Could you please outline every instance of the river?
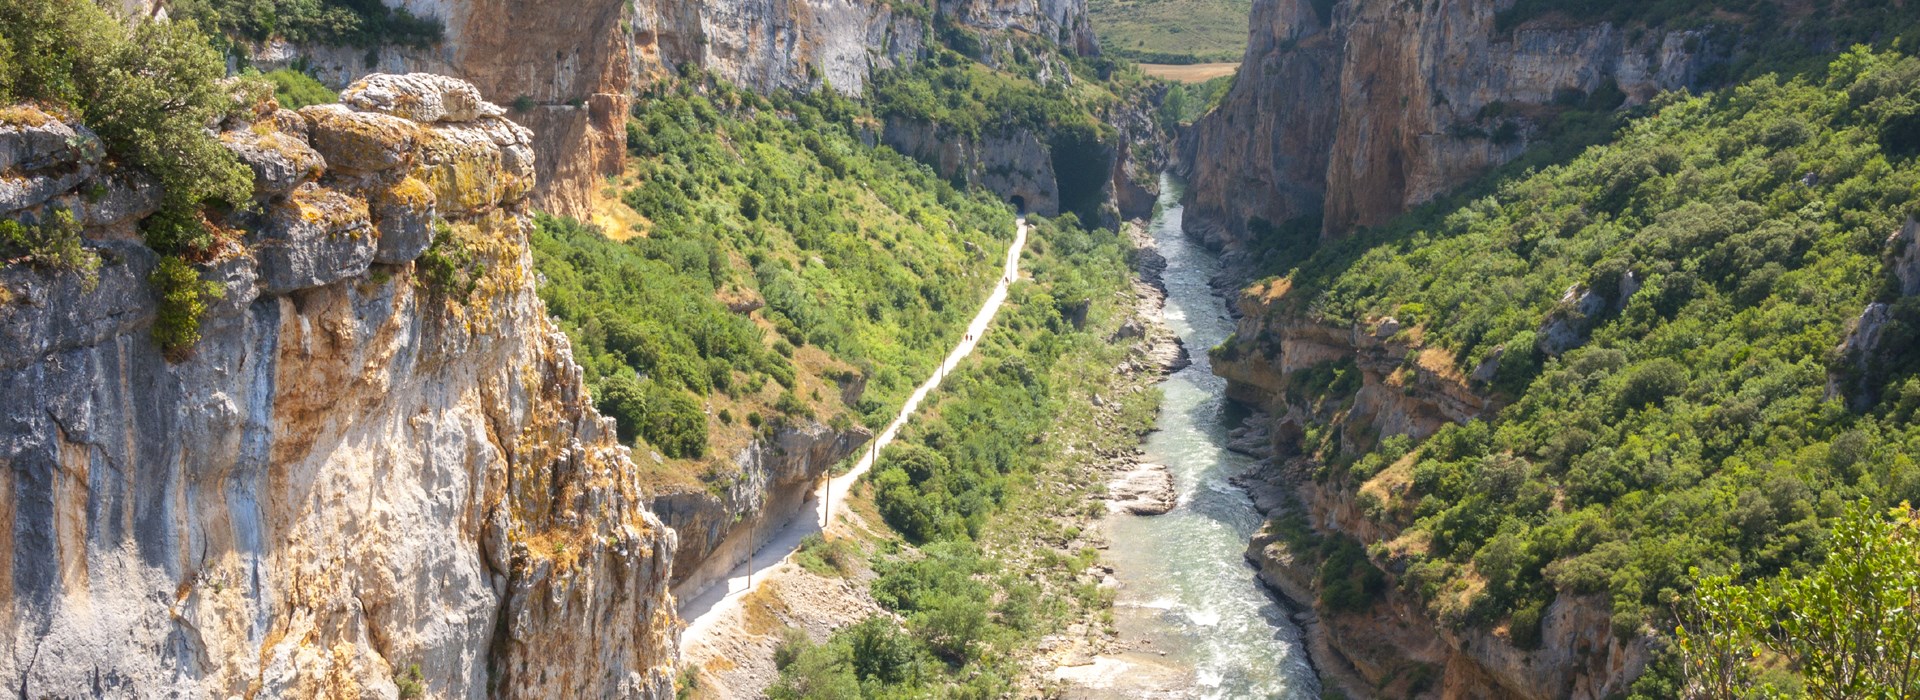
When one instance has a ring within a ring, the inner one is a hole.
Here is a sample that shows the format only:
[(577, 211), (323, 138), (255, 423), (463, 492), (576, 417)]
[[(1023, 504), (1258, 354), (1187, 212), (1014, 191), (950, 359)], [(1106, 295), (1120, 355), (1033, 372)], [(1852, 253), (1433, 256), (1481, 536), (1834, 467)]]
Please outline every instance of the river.
[(1233, 332), (1224, 304), (1207, 283), (1220, 267), (1215, 256), (1182, 235), (1181, 182), (1163, 175), (1162, 195), (1149, 231), (1168, 263), (1164, 278), (1168, 294), (1164, 321), (1185, 342), (1194, 363), (1163, 381), (1164, 399), (1155, 431), (1145, 443), (1145, 460), (1169, 466), (1181, 498), (1175, 510), (1155, 517), (1113, 516), (1105, 523), (1111, 546), (1106, 556), (1121, 584), (1116, 604), (1116, 622), (1121, 640), (1131, 642), (1136, 654), (1166, 655), (1159, 660), (1187, 675), (1189, 688), (1179, 696), (1199, 698), (1318, 698), (1319, 686), (1303, 647), (1299, 630), (1259, 583), (1243, 556), (1249, 537), (1263, 521), (1246, 495), (1227, 480), (1247, 468), (1252, 459), (1226, 450), (1227, 431), (1245, 415), (1224, 400), (1225, 381), (1212, 373), (1206, 351)]

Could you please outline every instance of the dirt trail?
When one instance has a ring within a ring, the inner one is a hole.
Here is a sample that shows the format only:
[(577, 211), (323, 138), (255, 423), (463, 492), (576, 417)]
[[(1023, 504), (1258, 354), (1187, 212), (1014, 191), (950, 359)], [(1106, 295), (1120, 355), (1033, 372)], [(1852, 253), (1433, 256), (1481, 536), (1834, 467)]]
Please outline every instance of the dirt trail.
[[(808, 506), (800, 511), (813, 517), (795, 517), (765, 537), (748, 561), (736, 564), (725, 578), (680, 602), (680, 614), (687, 624), (679, 645), (683, 652), (709, 637), (723, 619), (740, 615), (742, 598), (763, 586), (771, 574), (789, 559), (806, 536), (823, 531), (823, 524), (838, 519), (846, 510), (846, 498), (856, 481), (871, 468), (877, 452), (891, 442), (927, 396), (959, 362), (971, 354), (1006, 299), (1011, 281), (1019, 277), (1018, 263), (1030, 228), (1023, 217), (1016, 220), (1017, 234), (1006, 255), (1001, 279), (968, 327), (962, 341), (951, 351), (934, 374), (912, 393), (892, 422), (877, 436), (850, 471), (825, 483), (809, 497)], [(824, 512), (828, 503), (833, 513)], [(829, 496), (823, 505), (822, 494)]]

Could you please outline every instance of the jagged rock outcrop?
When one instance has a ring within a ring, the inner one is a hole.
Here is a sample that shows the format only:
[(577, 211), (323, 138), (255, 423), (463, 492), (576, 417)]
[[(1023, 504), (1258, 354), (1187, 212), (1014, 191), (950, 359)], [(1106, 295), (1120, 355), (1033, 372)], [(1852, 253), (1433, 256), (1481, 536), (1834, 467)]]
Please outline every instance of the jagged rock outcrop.
[[(1622, 695), (1650, 661), (1651, 653), (1643, 639), (1624, 640), (1613, 634), (1609, 607), (1601, 597), (1562, 594), (1543, 611), (1539, 645), (1531, 651), (1516, 647), (1505, 632), (1470, 627), (1454, 628), (1435, 623), (1420, 600), (1394, 585), (1386, 586), (1382, 599), (1361, 611), (1339, 612), (1315, 607), (1323, 584), (1314, 551), (1298, 551), (1279, 533), (1268, 527), (1253, 536), (1245, 553), (1264, 583), (1303, 610), (1294, 617), (1302, 625), (1310, 655), (1325, 684), (1357, 696), (1424, 698), (1482, 698), (1492, 700), (1598, 700)], [(1390, 540), (1396, 533), (1378, 531), (1351, 494), (1324, 488), (1281, 464), (1266, 463), (1266, 467), (1239, 480), (1259, 492), (1291, 492), (1294, 496), (1263, 502), (1263, 510), (1300, 507), (1317, 527)]]
[[(1410, 480), (1411, 461), (1395, 465), (1357, 486), (1314, 479), (1312, 446), (1300, 444), (1306, 434), (1332, 432), (1342, 454), (1361, 455), (1390, 435), (1428, 436), (1447, 424), (1489, 418), (1499, 406), (1484, 393), (1486, 380), (1461, 375), (1451, 352), (1421, 346), (1419, 327), (1406, 327), (1392, 317), (1339, 326), (1311, 317), (1290, 296), (1290, 281), (1281, 277), (1246, 289), (1238, 300), (1241, 317), (1235, 336), (1212, 355), (1214, 372), (1228, 379), (1228, 397), (1262, 407), (1240, 438), (1268, 444), (1241, 446), (1264, 460), (1241, 480), (1263, 510), (1298, 507), (1315, 530), (1347, 534), (1365, 544), (1384, 544), (1387, 554), (1371, 553), (1390, 580), (1397, 573), (1391, 557), (1401, 533), (1393, 521), (1369, 513), (1397, 496)], [(1423, 601), (1389, 582), (1384, 599), (1363, 611), (1337, 612), (1315, 607), (1321, 583), (1314, 552), (1294, 552), (1280, 533), (1264, 531), (1253, 539), (1246, 554), (1270, 586), (1308, 611), (1300, 617), (1313, 660), (1329, 684), (1389, 697), (1576, 698), (1597, 700), (1622, 692), (1649, 662), (1646, 640), (1614, 636), (1607, 604), (1598, 598), (1562, 593), (1545, 610), (1538, 649), (1516, 647), (1506, 629), (1456, 628), (1436, 621)], [(1332, 363), (1350, 367), (1361, 379), (1346, 395), (1315, 398), (1295, 390), (1295, 375)], [(1570, 290), (1566, 306), (1581, 319), (1619, 308), (1638, 286), (1629, 272), (1612, 299), (1583, 289)]]
[(1849, 325), (1835, 354), (1839, 362), (1829, 370), (1826, 391), (1827, 398), (1843, 398), (1854, 411), (1866, 411), (1879, 399), (1877, 387), (1886, 377), (1890, 361), (1897, 363), (1895, 356), (1908, 350), (1899, 343), (1885, 343), (1888, 327), (1895, 323), (1894, 302), (1920, 294), (1920, 220), (1910, 218), (1887, 238), (1883, 255), (1888, 277), (1886, 284), (1889, 294), (1895, 298), (1870, 302)]
[(1007, 129), (972, 137), (933, 124), (901, 119), (887, 121), (881, 139), (893, 148), (927, 164), (944, 177), (961, 179), (989, 190), (1023, 207), (1025, 211), (1048, 217), (1059, 215), (1061, 209), (1059, 186), (1053, 165), (1051, 149), (1043, 139), (1031, 130)]
[(810, 495), (834, 464), (859, 451), (873, 436), (860, 426), (841, 433), (808, 418), (801, 423), (781, 425), (769, 439), (753, 441), (732, 457), (740, 473), (727, 483), (713, 487), (671, 486), (662, 489), (650, 500), (650, 509), (678, 534), (680, 546), (676, 553), (672, 583), (677, 597), (689, 598), (724, 576), (738, 563), (745, 560), (756, 533), (764, 537), (798, 515)]
[[(266, 69), (298, 64), (336, 88), (373, 74), (427, 73), (451, 76), (466, 86), (467, 95), (450, 95), (423, 85), (405, 88), (440, 109), (473, 109), (481, 94), (525, 107), (505, 115), (534, 134), (527, 148), (539, 155), (534, 206), (544, 211), (584, 216), (605, 175), (618, 173), (624, 164), (626, 118), (635, 78), (629, 3), (617, 0), (558, 3), (499, 0), (398, 0), (386, 3), (443, 23), (445, 40), (433, 47), (384, 46), (372, 48), (294, 45), (279, 41), (252, 48), (252, 62)], [(416, 109), (410, 106), (381, 106), (379, 94), (341, 98), (364, 110)], [(388, 88), (370, 86), (377, 93)]]
[(1195, 125), (1185, 149), (1191, 174), (1189, 225), (1215, 245), (1237, 245), (1247, 237), (1252, 217), (1276, 224), (1303, 217), (1321, 216), (1324, 235), (1339, 236), (1357, 227), (1378, 225), (1523, 152), (1530, 138), (1569, 105), (1643, 102), (1660, 91), (1691, 86), (1717, 53), (1703, 33), (1687, 31), (1632, 31), (1609, 25), (1539, 20), (1502, 32), (1495, 15), (1508, 4), (1493, 0), (1450, 0), (1421, 4), (1255, 0), (1247, 50), (1234, 85), (1219, 107)]
[[(1234, 338), (1217, 350), (1211, 359), (1215, 374), (1228, 379), (1228, 398), (1259, 406), (1275, 417), (1271, 431), (1285, 455), (1307, 422), (1325, 422), (1327, 418), (1286, 402), (1291, 374), (1331, 363), (1351, 362), (1362, 378), (1337, 421), (1353, 428), (1353, 433), (1379, 437), (1401, 434), (1424, 437), (1448, 422), (1462, 423), (1488, 414), (1491, 405), (1454, 366), (1451, 352), (1421, 347), (1411, 334), (1401, 334), (1398, 322), (1390, 318), (1344, 327), (1296, 317), (1288, 307), (1290, 284), (1281, 278), (1247, 289), (1238, 300), (1241, 316)], [(1365, 447), (1349, 443), (1344, 448)]]
[[(21, 695), (393, 697), (416, 676), (429, 697), (670, 697), (676, 623), (667, 584), (676, 538), (647, 509), (628, 452), (592, 408), (567, 343), (535, 294), (526, 239), (534, 137), (482, 102), (465, 111), (446, 99), (471, 87), (442, 82), (441, 111), (386, 115), (338, 106), (257, 112), (220, 126), (223, 138), (263, 182), (258, 206), (221, 221), (236, 237), (199, 268), (221, 290), (190, 353), (171, 362), (150, 337), (159, 307), (146, 280), (158, 259), (131, 227), (158, 199), (90, 197), (99, 176), (76, 183), (87, 243), (104, 258), (96, 279), (16, 265), (0, 268), (0, 391), (0, 435), (0, 537), (12, 554), (0, 560), (0, 676)], [(422, 220), (429, 234), (485, 263), (467, 296), (418, 272)], [(426, 105), (425, 79), (408, 79), (394, 104)], [(0, 154), (29, 153), (0, 133)], [(92, 156), (60, 155), (68, 168)]]

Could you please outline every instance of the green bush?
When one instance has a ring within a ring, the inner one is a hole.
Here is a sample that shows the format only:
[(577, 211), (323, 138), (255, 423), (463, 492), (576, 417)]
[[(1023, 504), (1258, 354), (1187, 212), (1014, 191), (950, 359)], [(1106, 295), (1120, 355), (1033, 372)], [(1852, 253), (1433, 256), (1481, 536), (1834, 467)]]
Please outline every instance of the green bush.
[(219, 298), (223, 291), (219, 284), (202, 280), (199, 270), (178, 256), (163, 256), (149, 278), (149, 283), (154, 289), (159, 300), (159, 307), (152, 331), (155, 342), (170, 356), (178, 356), (190, 349), (199, 339), (199, 321), (210, 302)]
[(471, 298), (486, 270), (486, 265), (465, 241), (443, 221), (435, 221), (436, 233), (434, 240), (416, 263), (416, 278), (421, 286), (431, 292), (463, 301)]
[(419, 664), (408, 664), (404, 670), (396, 673), (393, 679), (398, 692), (398, 697), (404, 699), (412, 699), (425, 697), (426, 690), (423, 674)]
[[(211, 199), (237, 205), (251, 198), (252, 174), (205, 129), (205, 125), (237, 107), (224, 83), (225, 62), (192, 21), (138, 22), (129, 30), (95, 4), (81, 0), (22, 0), (0, 7), (0, 44), (13, 60), (0, 65), (0, 103), (36, 99), (68, 108), (102, 138), (108, 153), (158, 177), (165, 193), (164, 207), (177, 213), (195, 209)], [(172, 245), (154, 245), (164, 253), (181, 252)]]
[[(1913, 614), (1914, 601), (1920, 601), (1920, 513), (1906, 503), (1884, 512), (1864, 500), (1848, 505), (1835, 526), (1825, 562), (1807, 569), (1744, 585), (1736, 582), (1741, 572), (1736, 569), (1726, 575), (1703, 575), (1697, 568), (1689, 573), (1698, 584), (1682, 603), (1682, 626), (1676, 631), (1684, 698), (1717, 698), (1799, 696), (1818, 698), (1920, 698), (1920, 680), (1913, 675), (1920, 658), (1920, 617)], [(1785, 662), (1770, 670), (1774, 658)]]
[(274, 85), (276, 99), (283, 108), (296, 110), (309, 105), (333, 103), (338, 101), (338, 94), (305, 73), (289, 68), (282, 68), (264, 74), (264, 78)]
[(858, 547), (846, 539), (827, 540), (816, 532), (803, 539), (794, 556), (796, 563), (809, 571), (822, 576), (844, 576), (853, 573), (858, 555)]
[(92, 285), (101, 261), (97, 254), (85, 247), (80, 235), (80, 228), (68, 210), (57, 210), (46, 222), (30, 225), (13, 220), (0, 221), (0, 259), (15, 260), (23, 258), (31, 264), (49, 269), (82, 272)]
[(700, 404), (687, 392), (668, 387), (650, 378), (636, 380), (629, 374), (615, 374), (603, 378), (593, 389), (597, 410), (615, 419), (619, 436), (628, 444), (642, 438), (666, 455), (675, 458), (700, 458), (706, 455), (708, 437), (706, 415)]

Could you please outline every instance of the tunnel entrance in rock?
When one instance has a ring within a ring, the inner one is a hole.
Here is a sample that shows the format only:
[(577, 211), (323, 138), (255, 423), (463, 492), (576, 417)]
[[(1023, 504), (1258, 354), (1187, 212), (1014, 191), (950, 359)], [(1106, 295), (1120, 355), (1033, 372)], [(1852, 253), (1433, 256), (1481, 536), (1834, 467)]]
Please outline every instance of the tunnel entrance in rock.
[(1027, 214), (1027, 204), (1025, 198), (1020, 195), (1013, 195), (1009, 197), (1009, 203), (1015, 207), (1018, 214), (1023, 215)]

